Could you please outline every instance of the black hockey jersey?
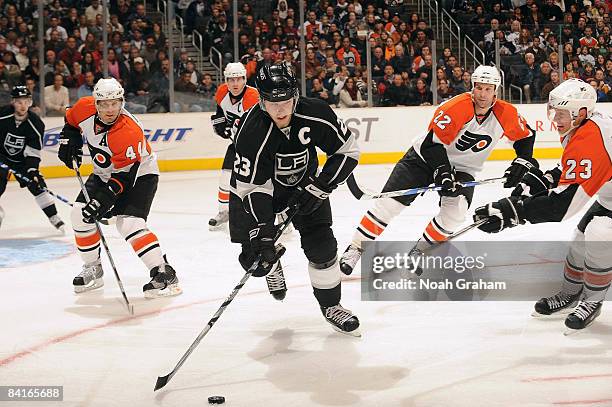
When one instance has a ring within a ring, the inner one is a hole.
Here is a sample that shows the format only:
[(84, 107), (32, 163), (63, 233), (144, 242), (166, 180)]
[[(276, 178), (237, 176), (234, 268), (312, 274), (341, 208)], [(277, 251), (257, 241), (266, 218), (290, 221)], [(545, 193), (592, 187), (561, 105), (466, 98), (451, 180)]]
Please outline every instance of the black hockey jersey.
[(301, 97), (288, 127), (282, 130), (278, 128), (270, 117), (257, 104), (240, 119), (235, 133), (236, 155), (231, 183), (232, 191), (242, 199), (246, 210), (251, 213), (257, 222), (274, 222), (274, 214), (283, 211), (291, 195), (312, 176), (317, 174), (318, 167), (317, 148), (326, 153), (328, 158), (318, 177), (333, 188), (347, 179), (358, 163), (359, 149), (354, 136), (325, 101)]
[(14, 107), (10, 105), (0, 108), (0, 159), (8, 165), (15, 164), (20, 164), (24, 165), (28, 168), (38, 168), (40, 163), (42, 146), (42, 140), (45, 128), (43, 121), (34, 113), (30, 111), (25, 121), (17, 125), (14, 114)]

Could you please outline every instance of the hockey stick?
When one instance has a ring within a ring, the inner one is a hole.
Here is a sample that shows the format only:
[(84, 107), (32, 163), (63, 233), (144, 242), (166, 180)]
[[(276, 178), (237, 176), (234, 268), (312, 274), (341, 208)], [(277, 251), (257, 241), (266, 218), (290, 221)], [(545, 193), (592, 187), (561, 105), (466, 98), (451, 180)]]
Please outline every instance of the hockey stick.
[[(167, 384), (180, 368), (186, 360), (199, 344), (204, 337), (209, 331), (245, 284), (251, 275), (258, 267), (262, 256), (258, 256), (248, 270), (245, 273), (241, 279), (207, 324), (184, 354), (171, 372), (165, 376), (158, 377), (155, 385), (154, 392), (162, 388)], [(297, 212), (297, 208), (281, 223), (274, 240), (276, 242), (290, 223)], [(281, 250), (285, 250), (281, 245)]]
[[(100, 226), (98, 221), (94, 219), (94, 223), (103, 245), (108, 258), (111, 265), (121, 292), (122, 296), (124, 300), (129, 313), (132, 315), (134, 314), (134, 307), (130, 303), (127, 297), (123, 284), (119, 275), (105, 238), (103, 234)], [(85, 199), (89, 201), (90, 199), (84, 183), (81, 176), (77, 162), (73, 158), (73, 166), (83, 194)]]
[[(15, 177), (28, 184), (29, 184), (33, 181), (26, 176), (19, 173), (10, 168), (9, 166), (2, 162), (0, 162), (0, 168), (11, 172)], [(60, 195), (53, 192), (46, 187), (42, 188), (43, 192), (47, 192), (58, 200), (72, 207), (73, 203)]]
[[(430, 191), (439, 191), (443, 188), (440, 186), (432, 186), (412, 188), (404, 190), (393, 191), (377, 193), (365, 191), (359, 187), (352, 173), (347, 180), (347, 185), (350, 191), (357, 200), (365, 200), (405, 196), (418, 194)], [(458, 182), (457, 184), (463, 187), (472, 187), (501, 181), (505, 181), (505, 177), (500, 177), (496, 178), (492, 178), (474, 181)]]

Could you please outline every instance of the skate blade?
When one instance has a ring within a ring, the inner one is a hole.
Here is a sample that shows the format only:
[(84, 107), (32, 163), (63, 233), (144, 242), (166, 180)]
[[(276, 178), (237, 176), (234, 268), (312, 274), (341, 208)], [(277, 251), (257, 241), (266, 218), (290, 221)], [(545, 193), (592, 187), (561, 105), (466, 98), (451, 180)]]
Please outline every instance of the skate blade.
[(219, 231), (225, 228), (225, 225), (229, 222), (224, 222), (222, 223), (217, 225), (213, 225), (215, 226), (209, 224), (209, 231)]
[(167, 297), (176, 296), (182, 294), (182, 289), (176, 284), (168, 286), (162, 290), (158, 289), (148, 290), (144, 292), (144, 297), (148, 299), (162, 298)]
[(357, 329), (356, 329), (352, 331), (346, 332), (348, 331), (344, 331), (332, 324), (330, 324), (334, 330), (340, 333), (348, 336), (357, 337), (362, 337), (362, 335), (358, 327)]
[(94, 279), (90, 284), (82, 286), (74, 286), (74, 291), (76, 294), (80, 294), (86, 292), (91, 291), (104, 286), (104, 282), (102, 278), (98, 279)]
[(547, 315), (545, 314), (541, 314), (536, 311), (533, 311), (531, 315), (533, 318), (545, 320), (548, 319), (552, 320), (559, 319), (564, 319), (573, 309), (574, 308), (567, 310), (562, 310), (552, 314)]

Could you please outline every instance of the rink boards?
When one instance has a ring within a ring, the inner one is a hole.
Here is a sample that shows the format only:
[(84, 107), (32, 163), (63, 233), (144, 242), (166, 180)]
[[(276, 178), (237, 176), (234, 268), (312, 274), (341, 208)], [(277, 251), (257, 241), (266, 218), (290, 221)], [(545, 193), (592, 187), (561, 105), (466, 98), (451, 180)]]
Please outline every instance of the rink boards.
[[(173, 171), (212, 169), (220, 169), (228, 142), (214, 134), (210, 122), (211, 113), (140, 114), (139, 118), (145, 129), (145, 134), (158, 156), (161, 171)], [(362, 151), (360, 164), (379, 164), (396, 162), (412, 144), (415, 139), (423, 134), (435, 110), (435, 105), (421, 107), (400, 107), (336, 109), (336, 113), (355, 134)], [(520, 114), (524, 116), (531, 127), (537, 131), (537, 138), (534, 156), (538, 158), (558, 158), (562, 154), (558, 136), (553, 126), (546, 116), (545, 104), (533, 104), (531, 105), (516, 105)], [(43, 174), (48, 177), (61, 177), (74, 175), (56, 158), (60, 132), (64, 123), (63, 118), (50, 117), (44, 119), (46, 126), (43, 143), (44, 147), (41, 166)], [(489, 160), (507, 160), (515, 157), (510, 143), (502, 141), (496, 147)], [(612, 115), (612, 107), (608, 104), (600, 104), (597, 108)], [(91, 165), (87, 164), (82, 172), (87, 173), (91, 171)]]

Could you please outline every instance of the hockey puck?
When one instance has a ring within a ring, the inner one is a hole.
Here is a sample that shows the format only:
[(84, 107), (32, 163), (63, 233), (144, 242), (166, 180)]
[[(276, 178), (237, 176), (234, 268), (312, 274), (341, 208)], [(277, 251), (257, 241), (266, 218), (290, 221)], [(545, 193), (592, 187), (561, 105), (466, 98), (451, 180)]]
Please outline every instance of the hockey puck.
[(225, 397), (221, 396), (212, 396), (208, 397), (208, 403), (211, 404), (224, 404), (225, 402)]

